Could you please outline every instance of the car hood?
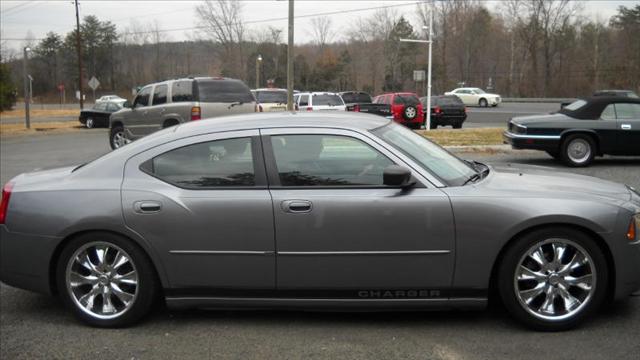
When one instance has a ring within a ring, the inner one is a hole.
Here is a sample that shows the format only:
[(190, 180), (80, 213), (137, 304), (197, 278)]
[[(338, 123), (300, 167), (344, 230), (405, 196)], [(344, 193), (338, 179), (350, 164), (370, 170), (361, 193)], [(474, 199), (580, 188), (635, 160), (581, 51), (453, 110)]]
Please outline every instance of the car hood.
[(523, 125), (534, 124), (552, 122), (564, 121), (572, 119), (572, 118), (564, 114), (558, 113), (551, 113), (547, 114), (542, 114), (512, 117), (511, 122)]
[(506, 165), (492, 166), (490, 175), (482, 181), (478, 182), (476, 186), (486, 189), (483, 193), (493, 194), (497, 196), (508, 194), (512, 196), (529, 197), (583, 199), (587, 197), (611, 201), (615, 203), (623, 203), (631, 200), (631, 191), (623, 184), (588, 176), (562, 172), (546, 167), (508, 164)]

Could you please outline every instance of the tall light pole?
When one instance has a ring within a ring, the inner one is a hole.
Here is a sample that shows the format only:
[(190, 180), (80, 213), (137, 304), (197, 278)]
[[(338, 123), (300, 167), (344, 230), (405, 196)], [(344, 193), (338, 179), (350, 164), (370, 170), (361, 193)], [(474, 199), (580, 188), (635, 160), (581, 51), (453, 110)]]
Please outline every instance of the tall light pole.
[(293, 65), (294, 66), (293, 56), (294, 48), (294, 0), (289, 0), (288, 17), (288, 36), (287, 59), (287, 111), (294, 111), (293, 102), (294, 73)]
[(260, 86), (260, 65), (262, 61), (262, 56), (259, 54), (256, 59), (256, 84), (255, 88), (258, 89)]
[(29, 88), (30, 81), (29, 78), (27, 61), (28, 63), (28, 53), (32, 50), (28, 47), (24, 47), (23, 52), (23, 72), (24, 92), (25, 114), (25, 125), (27, 129), (30, 129), (30, 104), (31, 100)]
[(429, 131), (431, 127), (431, 99), (432, 77), (432, 42), (433, 30), (432, 32), (433, 24), (433, 5), (431, 4), (429, 11), (429, 26), (423, 26), (423, 29), (428, 31), (428, 40), (404, 39), (400, 39), (401, 42), (428, 43), (428, 64), (427, 77), (428, 81), (427, 86), (427, 98), (425, 130)]
[(76, 13), (76, 22), (77, 28), (76, 41), (78, 61), (79, 80), (78, 80), (80, 108), (82, 110), (84, 105), (83, 92), (83, 71), (81, 43), (80, 29), (79, 14), (78, 4), (78, 0), (74, 0)]

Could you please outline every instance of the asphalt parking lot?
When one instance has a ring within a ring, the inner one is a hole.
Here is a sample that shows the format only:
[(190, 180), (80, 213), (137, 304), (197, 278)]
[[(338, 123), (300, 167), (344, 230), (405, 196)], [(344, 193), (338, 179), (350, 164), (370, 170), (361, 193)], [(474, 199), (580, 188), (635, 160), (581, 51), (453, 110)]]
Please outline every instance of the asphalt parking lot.
[[(512, 321), (499, 306), (480, 312), (335, 313), (264, 311), (196, 311), (170, 312), (160, 306), (142, 323), (132, 328), (108, 330), (89, 328), (75, 321), (58, 300), (12, 288), (2, 284), (0, 288), (0, 359), (153, 359), (160, 358), (183, 359), (236, 358), (247, 359), (260, 358), (295, 359), (301, 358), (340, 359), (552, 359), (637, 359), (640, 352), (640, 297), (633, 297), (626, 302), (609, 305), (595, 318), (576, 330), (559, 333), (541, 333), (529, 331)], [(52, 167), (82, 163), (109, 151), (106, 129), (96, 129), (70, 133), (7, 137), (0, 139), (0, 179), (2, 184), (22, 172), (41, 167)], [(496, 153), (460, 153), (462, 157), (492, 163), (519, 163), (552, 167), (558, 171), (571, 171), (626, 183), (640, 189), (640, 158), (603, 158), (587, 169), (568, 169), (555, 162), (544, 153), (507, 151)]]

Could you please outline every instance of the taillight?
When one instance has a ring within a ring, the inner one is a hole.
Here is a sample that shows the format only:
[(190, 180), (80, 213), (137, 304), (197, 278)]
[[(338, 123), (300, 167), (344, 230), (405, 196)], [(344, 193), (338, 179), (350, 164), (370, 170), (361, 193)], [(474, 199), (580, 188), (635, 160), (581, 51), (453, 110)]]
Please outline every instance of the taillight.
[(360, 106), (361, 105), (357, 104), (355, 106), (354, 104), (353, 111), (356, 112), (360, 112)]
[(200, 120), (201, 118), (201, 108), (196, 106), (197, 107), (192, 107), (191, 112), (191, 120)]
[(2, 197), (0, 203), (0, 224), (5, 224), (9, 201), (13, 187), (13, 182), (9, 182), (3, 187), (2, 192)]
[(312, 111), (313, 109), (313, 108), (309, 106), (309, 107), (306, 108), (306, 111)]
[(628, 228), (628, 231), (626, 235), (629, 241), (636, 241), (638, 236), (638, 229), (640, 229), (640, 213), (638, 214), (637, 214), (632, 218)]
[(441, 113), (441, 108), (438, 106), (437, 105), (434, 109), (434, 113), (437, 114)]

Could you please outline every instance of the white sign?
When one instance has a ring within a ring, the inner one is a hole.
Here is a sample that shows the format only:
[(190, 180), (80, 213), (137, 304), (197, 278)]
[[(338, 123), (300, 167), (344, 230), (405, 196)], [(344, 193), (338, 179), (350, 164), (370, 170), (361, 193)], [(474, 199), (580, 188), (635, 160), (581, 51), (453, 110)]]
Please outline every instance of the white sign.
[[(76, 91), (75, 93), (76, 95), (76, 99), (78, 99), (79, 101), (80, 97), (80, 91)], [(83, 95), (83, 100), (87, 99), (86, 98), (86, 96), (84, 93)]]
[(97, 89), (100, 84), (100, 83), (96, 77), (94, 76), (89, 80), (88, 84), (91, 89), (95, 91), (95, 89)]
[(424, 81), (426, 77), (425, 75), (425, 71), (423, 70), (414, 70), (413, 73), (413, 80), (416, 81)]

